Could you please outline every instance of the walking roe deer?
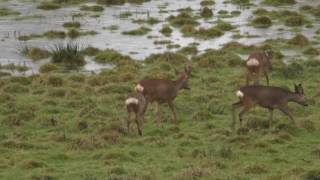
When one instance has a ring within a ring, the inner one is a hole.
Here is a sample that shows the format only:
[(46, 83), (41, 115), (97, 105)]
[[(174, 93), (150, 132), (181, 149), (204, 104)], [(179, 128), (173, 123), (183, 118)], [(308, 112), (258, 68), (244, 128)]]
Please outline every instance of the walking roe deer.
[(144, 120), (144, 117), (145, 111), (147, 107), (147, 103), (145, 98), (141, 93), (137, 92), (131, 92), (133, 93), (129, 93), (127, 98), (125, 102), (128, 114), (127, 122), (128, 134), (130, 131), (130, 124), (133, 120), (134, 118), (135, 123), (136, 123), (139, 135), (142, 136), (142, 132)]
[(236, 122), (236, 117), (235, 112), (236, 108), (243, 107), (242, 111), (239, 113), (240, 127), (242, 126), (243, 115), (249, 111), (252, 108), (257, 105), (261, 107), (265, 108), (269, 110), (269, 129), (272, 125), (273, 111), (274, 109), (278, 109), (289, 117), (293, 124), (295, 124), (293, 117), (288, 107), (288, 102), (295, 102), (304, 106), (309, 106), (305, 97), (303, 88), (301, 84), (294, 86), (295, 91), (293, 92), (279, 87), (265, 86), (257, 85), (245, 86), (241, 88), (237, 91), (236, 95), (241, 99), (232, 105), (233, 120), (232, 125), (233, 130)]
[(190, 89), (188, 81), (192, 71), (191, 66), (185, 66), (184, 71), (179, 74), (177, 79), (175, 80), (161, 79), (144, 79), (139, 82), (135, 88), (135, 90), (142, 93), (146, 97), (147, 103), (157, 102), (158, 106), (158, 118), (157, 118), (159, 121), (160, 109), (160, 104), (164, 103), (168, 103), (169, 106), (173, 114), (173, 118), (174, 122), (177, 122), (176, 109), (174, 103), (174, 99), (175, 99), (177, 95), (179, 90), (184, 89)]
[(269, 85), (269, 79), (268, 74), (272, 69), (272, 63), (271, 61), (273, 57), (273, 52), (271, 51), (265, 51), (263, 52), (256, 52), (251, 54), (246, 61), (247, 74), (246, 75), (246, 84), (249, 85), (249, 82), (251, 78), (255, 78), (255, 84), (259, 84), (259, 80), (262, 75), (264, 75), (267, 81), (267, 85)]

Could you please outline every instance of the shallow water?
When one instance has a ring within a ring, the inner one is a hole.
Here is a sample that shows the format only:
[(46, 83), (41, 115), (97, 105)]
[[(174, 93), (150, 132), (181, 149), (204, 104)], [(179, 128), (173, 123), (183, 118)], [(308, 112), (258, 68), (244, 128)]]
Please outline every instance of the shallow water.
[[(182, 47), (194, 42), (199, 43), (198, 49), (202, 51), (209, 48), (218, 48), (226, 43), (234, 40), (247, 45), (260, 43), (271, 38), (290, 38), (296, 34), (291, 28), (280, 25), (274, 25), (270, 28), (264, 29), (255, 28), (247, 24), (252, 17), (252, 11), (261, 6), (260, 5), (261, 0), (255, 1), (255, 5), (248, 8), (241, 8), (236, 5), (223, 3), (224, 0), (216, 0), (213, 8), (215, 16), (208, 21), (200, 20), (201, 26), (206, 27), (212, 26), (218, 19), (218, 11), (223, 10), (231, 11), (236, 10), (242, 11), (240, 16), (229, 18), (223, 18), (224, 21), (230, 22), (238, 27), (235, 31), (227, 32), (223, 36), (213, 39), (205, 40), (201, 40), (188, 37), (183, 37), (179, 30), (174, 28), (174, 31), (171, 37), (165, 37), (159, 31), (163, 25), (168, 23), (164, 20), (169, 16), (178, 14), (177, 9), (191, 7), (198, 15), (201, 8), (199, 0), (181, 0), (177, 1), (165, 0), (151, 0), (153, 1), (139, 5), (128, 4), (121, 6), (106, 7), (103, 13), (98, 18), (90, 17), (93, 13), (73, 19), (82, 23), (81, 30), (86, 31), (94, 30), (100, 34), (92, 36), (83, 36), (72, 41), (79, 42), (83, 47), (90, 46), (96, 47), (101, 49), (112, 48), (139, 60), (143, 59), (153, 53), (159, 53), (168, 50), (165, 45), (154, 45), (154, 41), (159, 40), (170, 40)], [(72, 21), (72, 14), (76, 14), (80, 12), (78, 7), (67, 7), (52, 11), (44, 11), (36, 8), (37, 4), (32, 2), (23, 2), (16, 0), (0, 3), (0, 7), (7, 7), (21, 12), (20, 17), (39, 15), (39, 18), (27, 18), (23, 20), (14, 20), (18, 17), (0, 17), (0, 63), (5, 64), (10, 63), (25, 64), (31, 68), (26, 74), (31, 74), (37, 72), (40, 66), (47, 61), (40, 61), (34, 62), (19, 54), (18, 49), (25, 44), (32, 46), (44, 47), (49, 49), (58, 43), (70, 41), (70, 39), (60, 40), (49, 40), (45, 38), (37, 39), (33, 39), (26, 42), (17, 40), (17, 37), (21, 35), (39, 34), (51, 30), (66, 30), (61, 26), (65, 22)], [(153, 30), (147, 36), (134, 36), (122, 35), (121, 32), (137, 28), (142, 25), (132, 23), (132, 19), (146, 19), (148, 14), (161, 20), (161, 23), (148, 27)], [(288, 10), (297, 9), (303, 5), (317, 5), (320, 3), (315, 0), (306, 1), (300, 0), (296, 5), (292, 6), (280, 7)], [(108, 68), (111, 66), (102, 66), (87, 58), (88, 64), (83, 68), (88, 71), (98, 71), (102, 68)], [(300, 32), (311, 38), (315, 35), (315, 30), (320, 28), (318, 20), (314, 28), (299, 28)], [(118, 18), (119, 14), (130, 10), (134, 15), (126, 19)], [(250, 35), (250, 37), (243, 37), (239, 39), (233, 39), (233, 34)], [(119, 30), (113, 31), (104, 28), (114, 25), (119, 26)], [(160, 13), (159, 6), (163, 6), (168, 13)], [(274, 7), (263, 7), (271, 10)], [(294, 53), (289, 53), (285, 55), (294, 55)], [(281, 31), (277, 30), (280, 28), (284, 29)], [(151, 36), (154, 38), (147, 38)]]

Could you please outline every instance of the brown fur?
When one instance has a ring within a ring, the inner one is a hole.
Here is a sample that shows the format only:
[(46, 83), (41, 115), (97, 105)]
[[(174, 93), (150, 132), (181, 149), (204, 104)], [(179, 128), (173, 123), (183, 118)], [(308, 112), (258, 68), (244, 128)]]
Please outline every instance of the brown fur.
[(295, 92), (290, 91), (282, 88), (257, 85), (245, 86), (239, 89), (243, 93), (243, 97), (240, 97), (240, 100), (232, 105), (233, 111), (233, 121), (232, 126), (234, 129), (235, 123), (235, 112), (236, 108), (243, 107), (243, 110), (239, 113), (240, 125), (242, 125), (243, 115), (249, 111), (252, 108), (258, 105), (259, 106), (265, 108), (269, 110), (269, 126), (271, 127), (273, 112), (274, 109), (278, 109), (287, 115), (288, 115), (292, 122), (295, 124), (293, 117), (288, 107), (288, 102), (295, 102), (302, 105), (306, 106), (308, 105), (305, 97), (302, 85), (295, 85)]
[(130, 124), (133, 119), (136, 123), (139, 135), (143, 136), (142, 135), (142, 132), (144, 120), (144, 117), (145, 111), (147, 107), (147, 103), (145, 98), (141, 93), (137, 92), (133, 92), (128, 94), (127, 99), (130, 98), (135, 98), (138, 100), (138, 104), (130, 103), (132, 104), (127, 104), (126, 106), (128, 114), (127, 123), (128, 132), (130, 132)]
[[(251, 54), (246, 61), (247, 72), (246, 77), (246, 82), (248, 86), (249, 84), (250, 79), (255, 78), (255, 83), (258, 84), (259, 84), (259, 80), (262, 75), (264, 75), (267, 81), (267, 85), (269, 85), (269, 79), (268, 74), (272, 69), (272, 62), (271, 64), (272, 56), (272, 51), (267, 51), (269, 52), (256, 52)], [(254, 59), (258, 60), (259, 64), (258, 66), (248, 66), (247, 63), (250, 59)]]
[(173, 117), (175, 122), (177, 122), (176, 117), (176, 113), (175, 106), (173, 102), (177, 95), (179, 90), (184, 89), (190, 89), (188, 82), (189, 77), (191, 73), (191, 68), (189, 65), (187, 68), (186, 66), (184, 72), (180, 73), (177, 79), (178, 80), (158, 79), (145, 79), (140, 81), (139, 83), (143, 88), (143, 92), (142, 92), (145, 96), (147, 100), (147, 103), (151, 102), (157, 102), (158, 104), (158, 119), (160, 115), (160, 113), (159, 104), (164, 103), (168, 103), (169, 106), (173, 113)]

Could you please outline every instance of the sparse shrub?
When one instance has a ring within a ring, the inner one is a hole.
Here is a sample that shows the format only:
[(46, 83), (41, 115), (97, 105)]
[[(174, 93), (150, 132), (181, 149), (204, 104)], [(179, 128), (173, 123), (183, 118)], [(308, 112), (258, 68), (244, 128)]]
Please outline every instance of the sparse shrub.
[(47, 51), (47, 50), (36, 47), (30, 47), (26, 46), (24, 47), (20, 50), (22, 54), (27, 56), (28, 57), (33, 60), (38, 60), (48, 58), (50, 55), (49, 51)]
[(58, 70), (58, 66), (52, 63), (48, 63), (43, 65), (42, 65), (39, 70), (40, 73), (47, 73), (52, 72)]
[(134, 30), (126, 31), (122, 32), (122, 34), (127, 35), (144, 35), (150, 32), (152, 30), (146, 27), (141, 27), (139, 28)]
[(86, 47), (83, 51), (82, 49), (82, 53), (88, 56), (96, 56), (100, 51), (100, 49), (90, 46)]
[(197, 112), (192, 115), (192, 120), (195, 121), (207, 121), (212, 118), (212, 117), (209, 112), (201, 111), (199, 112)]
[(297, 35), (293, 37), (293, 38), (288, 41), (288, 44), (299, 46), (305, 46), (309, 44), (309, 39), (303, 35), (301, 34), (297, 34)]
[(299, 76), (303, 75), (304, 70), (303, 66), (295, 62), (292, 63), (285, 67), (282, 71), (284, 77), (293, 79), (294, 78), (301, 77)]
[(9, 84), (5, 86), (4, 85), (3, 91), (9, 93), (14, 93), (18, 94), (23, 93), (27, 93), (29, 92), (29, 88), (26, 87), (18, 83), (11, 83)]
[(80, 10), (84, 11), (88, 11), (99, 12), (104, 11), (104, 8), (102, 6), (96, 5), (91, 6), (85, 5), (84, 5), (80, 7)]
[(85, 60), (83, 56), (82, 54), (81, 56), (81, 50), (78, 44), (68, 43), (66, 45), (62, 44), (56, 44), (51, 53), (52, 55), (51, 61), (54, 63), (64, 64), (66, 67), (67, 68), (72, 69), (77, 68), (80, 66), (86, 65), (85, 64)]
[(299, 15), (295, 15), (297, 16), (289, 16), (285, 21), (285, 25), (293, 27), (294, 26), (301, 26), (305, 24), (306, 22), (306, 21), (303, 16)]
[(14, 10), (2, 7), (1, 9), (0, 7), (0, 17), (3, 16), (18, 15), (22, 14), (21, 13), (17, 11), (14, 11)]
[(48, 92), (48, 96), (53, 97), (61, 97), (59, 98), (65, 97), (66, 93), (66, 90), (62, 88), (52, 88), (54, 89), (49, 89)]
[(268, 5), (276, 6), (285, 5), (291, 5), (296, 3), (296, 0), (265, 0), (262, 2)]
[(85, 82), (86, 78), (85, 75), (81, 74), (73, 74), (69, 77), (69, 81), (70, 80), (74, 82), (79, 82), (80, 83)]
[(267, 173), (268, 171), (265, 165), (259, 164), (256, 164), (248, 166), (245, 168), (245, 172), (249, 174), (260, 174)]
[(63, 25), (63, 27), (68, 28), (80, 28), (81, 25), (80, 22), (74, 21), (72, 22), (65, 22)]
[(172, 32), (172, 30), (169, 25), (164, 25), (160, 31), (160, 32), (166, 36), (170, 36)]
[(50, 2), (43, 2), (36, 8), (44, 10), (55, 10), (61, 8), (61, 7), (58, 3)]
[(99, 63), (105, 64), (109, 63), (110, 64), (121, 65), (134, 63), (132, 59), (128, 56), (125, 56), (116, 51), (112, 49), (106, 49), (103, 51), (99, 52), (96, 56), (94, 60)]
[(14, 83), (18, 83), (22, 85), (29, 85), (33, 82), (32, 81), (30, 78), (26, 77), (12, 77), (11, 76), (10, 81)]
[(215, 27), (220, 30), (223, 31), (229, 31), (234, 29), (235, 27), (229, 23), (222, 21), (218, 21), (217, 25)]
[(188, 62), (189, 61), (187, 57), (180, 53), (166, 52), (165, 52), (161, 54), (153, 54), (146, 58), (145, 61), (146, 63), (151, 64), (155, 63), (166, 62), (174, 66), (181, 66)]
[(320, 170), (318, 169), (314, 169), (316, 170), (311, 170), (307, 172), (304, 176), (304, 179), (309, 180), (319, 180), (320, 178)]
[(195, 26), (199, 24), (191, 15), (185, 12), (182, 12), (176, 16), (173, 16), (173, 15), (168, 18), (169, 22), (174, 26), (182, 27), (182, 26), (186, 25), (190, 25)]
[(231, 61), (237, 62), (241, 62), (242, 61), (240, 57), (237, 55), (233, 53), (230, 53), (226, 51), (220, 50), (210, 50), (205, 53), (198, 56), (193, 59), (200, 67), (211, 68), (218, 68), (227, 66)]
[(200, 3), (201, 6), (210, 6), (215, 4), (215, 1), (213, 0), (202, 0)]
[(310, 131), (311, 132), (316, 130), (316, 127), (313, 121), (309, 120), (305, 120), (301, 122), (301, 126), (308, 131)]
[(272, 26), (272, 22), (270, 18), (266, 16), (261, 16), (259, 17), (255, 17), (257, 18), (253, 19), (252, 23), (255, 27), (260, 28), (267, 28), (271, 26)]
[(69, 30), (67, 34), (67, 36), (73, 39), (79, 37), (81, 35), (79, 31), (75, 29), (74, 30), (73, 28)]
[(310, 47), (302, 52), (307, 55), (317, 56), (320, 55), (320, 51), (318, 49), (311, 47)]
[(209, 7), (204, 7), (201, 11), (201, 16), (205, 18), (209, 18), (213, 16), (213, 14), (212, 9), (208, 8)]
[(89, 126), (87, 122), (85, 121), (80, 121), (76, 123), (77, 130), (78, 128), (80, 131), (88, 128)]
[(64, 39), (66, 37), (66, 33), (63, 31), (48, 31), (46, 32), (42, 35), (50, 39)]
[(43, 163), (35, 160), (26, 160), (21, 163), (21, 167), (24, 169), (33, 169), (43, 167), (44, 165)]
[(218, 151), (219, 156), (221, 156), (223, 158), (229, 159), (233, 156), (233, 152), (230, 147), (226, 147), (225, 146), (221, 147)]
[(63, 85), (64, 83), (64, 81), (62, 77), (57, 75), (52, 75), (48, 77), (47, 84), (48, 85), (56, 87), (59, 87)]

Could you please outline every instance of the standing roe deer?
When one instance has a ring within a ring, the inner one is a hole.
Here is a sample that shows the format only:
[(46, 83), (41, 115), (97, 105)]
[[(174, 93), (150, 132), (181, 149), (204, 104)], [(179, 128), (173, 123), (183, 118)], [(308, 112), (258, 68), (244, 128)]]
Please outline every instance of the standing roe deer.
[(190, 66), (185, 66), (184, 71), (178, 75), (178, 76), (177, 80), (159, 79), (145, 79), (141, 80), (135, 88), (136, 91), (143, 93), (146, 98), (147, 102), (148, 103), (157, 102), (158, 106), (158, 117), (157, 119), (159, 120), (160, 111), (159, 106), (162, 103), (168, 103), (169, 106), (173, 114), (173, 118), (174, 122), (177, 122), (176, 111), (176, 110), (175, 106), (173, 102), (177, 95), (179, 90), (184, 89), (190, 89), (188, 81), (190, 75), (192, 70)]
[(267, 81), (267, 85), (269, 85), (269, 79), (268, 74), (272, 69), (272, 65), (271, 61), (273, 57), (273, 52), (271, 51), (265, 51), (263, 52), (256, 52), (251, 54), (246, 61), (247, 74), (246, 75), (246, 84), (249, 85), (249, 80), (254, 77), (255, 77), (255, 84), (259, 84), (259, 80), (262, 75), (264, 75)]
[(133, 122), (133, 118), (136, 123), (139, 135), (142, 136), (142, 132), (144, 120), (144, 117), (145, 111), (147, 107), (147, 103), (145, 98), (141, 93), (137, 92), (131, 92), (133, 93), (129, 93), (127, 98), (125, 102), (128, 114), (127, 123), (128, 132), (130, 132), (130, 124), (132, 120)]
[(236, 108), (243, 107), (242, 111), (239, 114), (240, 124), (240, 128), (242, 125), (243, 115), (247, 112), (252, 108), (257, 105), (261, 107), (269, 109), (269, 128), (272, 124), (273, 109), (278, 109), (285, 114), (289, 116), (290, 120), (295, 124), (295, 122), (288, 107), (288, 102), (295, 102), (304, 106), (308, 106), (307, 101), (305, 97), (303, 88), (301, 84), (294, 86), (296, 92), (292, 92), (283, 88), (266, 86), (257, 85), (245, 86), (241, 88), (237, 91), (236, 95), (241, 99), (232, 105), (233, 112), (233, 117), (232, 128), (234, 128), (236, 121), (235, 112)]

